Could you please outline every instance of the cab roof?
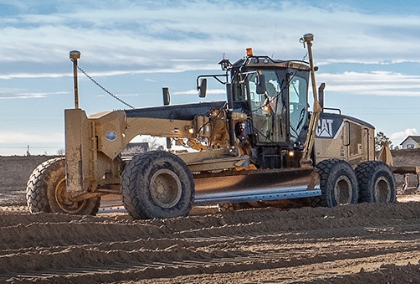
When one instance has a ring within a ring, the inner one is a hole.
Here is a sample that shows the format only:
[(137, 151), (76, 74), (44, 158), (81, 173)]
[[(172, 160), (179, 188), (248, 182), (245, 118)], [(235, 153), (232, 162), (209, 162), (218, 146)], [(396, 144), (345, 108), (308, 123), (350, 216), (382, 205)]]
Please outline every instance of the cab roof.
[(310, 66), (308, 62), (299, 60), (283, 60), (273, 59), (267, 56), (248, 56), (237, 61), (233, 64), (233, 68), (247, 67), (258, 68), (276, 67), (279, 68), (292, 68), (300, 70), (310, 70)]

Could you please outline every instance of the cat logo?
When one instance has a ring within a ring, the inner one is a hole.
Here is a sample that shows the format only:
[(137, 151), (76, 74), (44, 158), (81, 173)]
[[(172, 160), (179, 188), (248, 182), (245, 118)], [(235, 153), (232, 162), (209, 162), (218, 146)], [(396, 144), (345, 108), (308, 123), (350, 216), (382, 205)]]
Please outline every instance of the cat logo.
[(340, 120), (335, 121), (334, 119), (330, 118), (321, 118), (318, 122), (318, 126), (316, 130), (316, 137), (321, 138), (331, 138), (336, 139), (336, 138), (341, 131), (341, 130), (343, 126), (343, 122), (344, 121)]

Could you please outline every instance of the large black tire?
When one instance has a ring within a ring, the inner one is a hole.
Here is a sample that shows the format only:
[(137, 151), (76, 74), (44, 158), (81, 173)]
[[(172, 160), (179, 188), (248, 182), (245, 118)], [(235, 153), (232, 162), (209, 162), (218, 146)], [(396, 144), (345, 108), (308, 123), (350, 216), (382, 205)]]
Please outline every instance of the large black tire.
[(126, 166), (122, 174), (121, 188), (122, 198), (125, 208), (134, 219), (165, 218), (170, 218), (188, 215), (193, 205), (195, 193), (193, 176), (184, 161), (177, 156), (171, 153), (163, 151), (151, 151), (134, 157)]
[(320, 187), (323, 195), (311, 199), (311, 203), (313, 206), (334, 207), (338, 205), (350, 204), (354, 204), (358, 202), (358, 185), (356, 175), (350, 164), (343, 160), (332, 159), (322, 161), (316, 165), (320, 180)]
[(54, 213), (62, 213), (82, 215), (94, 215), (98, 212), (100, 204), (100, 197), (92, 198), (80, 201), (71, 201), (66, 190), (65, 166), (65, 162), (64, 158), (54, 158), (56, 159), (51, 159), (39, 165), (31, 174), (27, 184), (26, 193), (27, 204), (30, 212), (33, 213), (37, 212)]
[(395, 178), (390, 167), (386, 164), (380, 161), (368, 161), (360, 164), (356, 169), (356, 173), (358, 180), (360, 193), (359, 194), (359, 202), (380, 203), (392, 203), (396, 201), (396, 185)]

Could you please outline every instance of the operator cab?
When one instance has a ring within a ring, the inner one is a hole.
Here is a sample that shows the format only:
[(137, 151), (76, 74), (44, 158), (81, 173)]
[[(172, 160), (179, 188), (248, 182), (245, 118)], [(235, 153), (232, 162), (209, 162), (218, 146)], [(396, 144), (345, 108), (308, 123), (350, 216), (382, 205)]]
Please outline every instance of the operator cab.
[(231, 72), (231, 77), (233, 93), (234, 105), (241, 108), (245, 103), (248, 106), (242, 108), (248, 109), (248, 114), (251, 118), (251, 124), (248, 131), (253, 137), (255, 144), (261, 146), (275, 146), (281, 149), (301, 149), (305, 142), (308, 124), (308, 84), (310, 68), (306, 62), (274, 60), (266, 56), (255, 56), (249, 53), (247, 57), (238, 61), (232, 65)]
[(251, 49), (247, 49), (247, 56), (232, 64), (227, 58), (219, 62), (226, 74), (210, 75), (202, 75), (197, 78), (197, 88), (200, 92), (200, 97), (205, 97), (207, 83), (205, 77), (212, 77), (221, 83), (227, 85), (228, 108), (235, 112), (244, 113), (249, 118), (245, 121), (240, 121), (230, 127), (230, 132), (235, 132), (236, 138), (239, 142), (235, 145), (244, 153), (251, 155), (251, 159), (258, 167), (265, 168), (299, 167), (308, 131), (309, 117), (308, 92), (308, 82), (311, 69), (309, 63), (302, 61), (289, 61), (275, 60), (267, 56), (254, 56)]

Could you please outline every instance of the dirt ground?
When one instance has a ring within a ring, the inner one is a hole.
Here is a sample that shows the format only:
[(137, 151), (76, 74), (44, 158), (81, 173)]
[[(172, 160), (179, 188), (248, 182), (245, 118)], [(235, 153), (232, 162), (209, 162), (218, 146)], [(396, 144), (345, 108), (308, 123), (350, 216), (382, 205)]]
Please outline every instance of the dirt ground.
[(408, 195), (399, 195), (396, 204), (362, 204), (332, 208), (305, 208), (288, 210), (270, 209), (255, 209), (220, 213), (214, 208), (196, 207), (189, 217), (164, 220), (149, 220), (133, 221), (122, 209), (110, 210), (108, 206), (118, 206), (118, 200), (106, 199), (103, 203), (109, 210), (103, 210), (96, 216), (74, 216), (58, 214), (29, 214), (23, 203), (24, 193), (2, 193), (0, 195), (0, 283), (243, 283), (420, 283), (420, 197), (414, 192)]

